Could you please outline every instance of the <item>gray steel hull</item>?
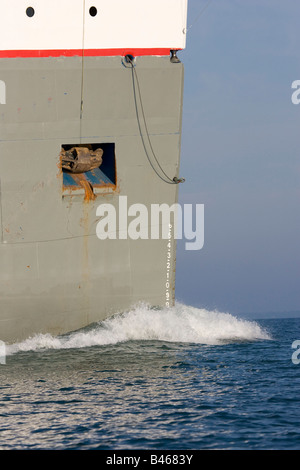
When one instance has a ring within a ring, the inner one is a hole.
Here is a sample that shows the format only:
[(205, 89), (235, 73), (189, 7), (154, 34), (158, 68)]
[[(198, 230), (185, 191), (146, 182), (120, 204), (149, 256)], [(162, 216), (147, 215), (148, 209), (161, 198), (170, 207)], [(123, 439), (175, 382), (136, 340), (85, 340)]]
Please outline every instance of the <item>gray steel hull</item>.
[[(128, 309), (140, 302), (147, 302), (152, 306), (165, 307), (166, 295), (170, 295), (170, 305), (174, 304), (176, 240), (129, 239), (114, 239), (100, 240), (96, 235), (97, 218), (96, 211), (100, 203), (112, 204), (118, 211), (119, 195), (127, 196), (129, 205), (136, 203), (144, 204), (150, 210), (152, 203), (173, 205), (177, 200), (178, 186), (164, 183), (154, 172), (147, 159), (139, 130), (133, 91), (132, 70), (122, 65), (122, 57), (47, 58), (0, 59), (0, 77), (6, 84), (6, 104), (0, 106), (0, 192), (1, 214), (0, 275), (0, 340), (7, 342), (18, 341), (38, 333), (62, 334), (104, 319), (111, 315)], [(183, 65), (171, 63), (168, 57), (141, 57), (136, 59), (136, 70), (138, 74), (146, 119), (153, 147), (165, 172), (172, 177), (177, 176), (179, 168), (183, 83)], [(58, 154), (63, 144), (75, 145), (80, 144), (113, 143), (115, 150), (116, 184), (95, 188), (95, 200), (86, 201), (84, 189), (65, 188)], [(169, 285), (166, 289), (167, 273)]]

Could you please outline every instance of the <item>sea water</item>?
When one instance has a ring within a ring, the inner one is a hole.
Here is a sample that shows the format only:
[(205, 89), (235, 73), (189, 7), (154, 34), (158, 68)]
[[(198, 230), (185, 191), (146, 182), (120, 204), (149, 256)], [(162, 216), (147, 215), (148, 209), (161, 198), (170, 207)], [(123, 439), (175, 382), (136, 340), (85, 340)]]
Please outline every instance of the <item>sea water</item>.
[(39, 335), (6, 347), (5, 363), (0, 363), (0, 449), (101, 449), (105, 450), (132, 449), (300, 449), (299, 406), (300, 367), (294, 342), (300, 340), (300, 318), (287, 318), (253, 321), (236, 317), (228, 313), (205, 310), (178, 304), (174, 308), (154, 310), (144, 305), (83, 330), (59, 337)]

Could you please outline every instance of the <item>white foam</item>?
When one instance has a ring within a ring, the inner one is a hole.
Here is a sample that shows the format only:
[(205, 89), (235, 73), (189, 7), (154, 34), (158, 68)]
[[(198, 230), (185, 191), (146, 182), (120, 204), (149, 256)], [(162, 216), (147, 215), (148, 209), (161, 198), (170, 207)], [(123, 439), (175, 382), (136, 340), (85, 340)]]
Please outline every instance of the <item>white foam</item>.
[(44, 349), (60, 349), (81, 348), (99, 345), (110, 345), (135, 340), (142, 340), (146, 341), (155, 340), (170, 342), (193, 343), (208, 345), (217, 345), (226, 342), (266, 340), (271, 339), (267, 332), (262, 329), (256, 322), (240, 319), (230, 314), (216, 311), (210, 311), (181, 304), (177, 304), (174, 308), (154, 310), (145, 305), (141, 305), (125, 313), (117, 315), (98, 324), (92, 329), (85, 330), (61, 337), (54, 337), (48, 334), (37, 335), (22, 342), (7, 346), (7, 355), (23, 351), (34, 351)]

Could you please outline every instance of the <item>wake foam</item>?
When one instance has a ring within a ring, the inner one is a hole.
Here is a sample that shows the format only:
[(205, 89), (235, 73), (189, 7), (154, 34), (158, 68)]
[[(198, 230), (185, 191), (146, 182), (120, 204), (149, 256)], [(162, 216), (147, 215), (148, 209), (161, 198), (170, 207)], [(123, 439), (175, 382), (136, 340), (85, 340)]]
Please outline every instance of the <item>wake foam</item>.
[(7, 346), (7, 354), (12, 354), (22, 351), (32, 351), (50, 349), (59, 349), (82, 348), (94, 346), (109, 345), (130, 341), (151, 341), (155, 340), (168, 342), (193, 343), (208, 345), (216, 345), (230, 342), (266, 340), (271, 339), (267, 332), (262, 329), (256, 322), (240, 319), (229, 314), (216, 311), (210, 311), (176, 303), (176, 307), (158, 310), (152, 309), (146, 305), (139, 306), (125, 313), (120, 314), (101, 322), (90, 329), (83, 330), (59, 337), (54, 337), (48, 334), (37, 335), (22, 342)]

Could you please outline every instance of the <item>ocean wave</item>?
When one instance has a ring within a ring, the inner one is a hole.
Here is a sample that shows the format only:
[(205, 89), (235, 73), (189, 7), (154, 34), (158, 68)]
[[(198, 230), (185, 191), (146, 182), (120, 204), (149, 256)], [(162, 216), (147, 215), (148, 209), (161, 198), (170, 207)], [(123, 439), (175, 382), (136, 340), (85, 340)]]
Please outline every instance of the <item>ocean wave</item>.
[(230, 342), (245, 341), (270, 340), (269, 334), (259, 325), (255, 322), (238, 318), (230, 314), (217, 311), (210, 311), (178, 303), (174, 308), (153, 309), (146, 305), (140, 305), (130, 311), (118, 314), (89, 328), (62, 336), (56, 337), (49, 334), (39, 334), (21, 342), (7, 346), (7, 355), (14, 354), (21, 351), (30, 351), (50, 349), (61, 349), (82, 348), (94, 346), (109, 345), (131, 341), (161, 341), (177, 343), (195, 343), (205, 345), (217, 345)]

